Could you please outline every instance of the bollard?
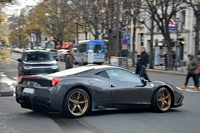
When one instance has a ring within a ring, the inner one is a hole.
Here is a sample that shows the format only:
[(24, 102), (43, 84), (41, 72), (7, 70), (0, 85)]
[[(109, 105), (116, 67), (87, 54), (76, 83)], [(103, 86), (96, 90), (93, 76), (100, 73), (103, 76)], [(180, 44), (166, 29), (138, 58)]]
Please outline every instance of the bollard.
[(0, 72), (0, 96), (1, 98), (2, 87), (1, 89), (2, 85), (1, 80), (2, 78), (1, 69)]
[(89, 64), (93, 64), (94, 62), (94, 51), (92, 50), (88, 50), (88, 61), (87, 59), (88, 63)]

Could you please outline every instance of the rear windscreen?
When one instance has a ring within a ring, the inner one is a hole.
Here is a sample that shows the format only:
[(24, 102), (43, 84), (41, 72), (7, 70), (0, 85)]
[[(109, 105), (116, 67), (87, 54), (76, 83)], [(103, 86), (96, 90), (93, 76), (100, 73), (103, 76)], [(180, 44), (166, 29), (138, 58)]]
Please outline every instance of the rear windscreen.
[(104, 53), (105, 52), (104, 49), (104, 45), (92, 44), (90, 44), (89, 49), (89, 50), (93, 50), (95, 54), (96, 53)]
[(54, 58), (47, 52), (28, 52), (24, 54), (24, 59), (22, 59), (26, 62), (50, 62), (54, 60)]

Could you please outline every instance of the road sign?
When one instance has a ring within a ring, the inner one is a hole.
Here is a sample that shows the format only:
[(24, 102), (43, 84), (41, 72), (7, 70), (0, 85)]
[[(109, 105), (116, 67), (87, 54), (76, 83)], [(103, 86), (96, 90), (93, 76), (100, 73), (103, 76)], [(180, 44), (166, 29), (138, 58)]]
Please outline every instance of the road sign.
[(128, 40), (124, 38), (123, 40), (122, 38), (122, 43), (123, 45), (127, 45), (128, 44)]
[(124, 50), (128, 49), (128, 45), (122, 45), (122, 49)]
[(128, 44), (130, 44), (130, 34), (124, 34), (124, 38), (128, 40)]

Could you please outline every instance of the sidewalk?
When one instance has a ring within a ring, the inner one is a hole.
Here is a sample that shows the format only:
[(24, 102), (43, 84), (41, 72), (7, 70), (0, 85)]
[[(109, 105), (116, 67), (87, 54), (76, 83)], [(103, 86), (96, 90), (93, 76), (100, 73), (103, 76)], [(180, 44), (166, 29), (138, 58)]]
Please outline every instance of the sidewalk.
[(0, 97), (7, 96), (13, 96), (14, 94), (14, 81), (8, 78), (1, 72), (0, 73)]
[[(166, 71), (165, 68), (165, 66), (154, 66), (154, 69), (149, 69), (147, 66), (147, 72), (151, 72), (160, 73), (166, 74), (179, 75), (183, 76), (187, 75), (187, 68), (185, 67), (177, 67), (177, 70), (170, 71)], [(122, 67), (125, 68), (134, 72), (135, 71), (135, 67), (130, 66), (126, 67)]]

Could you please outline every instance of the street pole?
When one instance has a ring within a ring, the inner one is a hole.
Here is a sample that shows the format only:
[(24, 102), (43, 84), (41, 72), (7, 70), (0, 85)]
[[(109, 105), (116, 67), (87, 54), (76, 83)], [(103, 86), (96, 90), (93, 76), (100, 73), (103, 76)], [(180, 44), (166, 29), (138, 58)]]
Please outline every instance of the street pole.
[(76, 23), (76, 32), (77, 44), (77, 46), (79, 41), (78, 32), (78, 23)]
[(119, 0), (117, 0), (117, 11), (116, 24), (116, 33), (117, 31), (116, 35), (116, 39), (115, 52), (115, 56), (118, 56), (119, 42), (119, 26), (120, 12), (120, 5)]
[[(180, 18), (176, 18), (177, 31), (176, 36), (176, 51), (177, 53), (177, 47), (179, 44), (180, 43), (178, 39), (179, 29), (178, 31), (179, 26)], [(177, 55), (178, 54), (176, 54), (174, 63), (172, 64), (175, 65), (175, 69), (176, 71), (177, 69), (177, 64), (179, 61)], [(175, 53), (174, 52), (174, 54), (175, 54)], [(173, 66), (173, 67), (174, 67), (174, 66)]]

